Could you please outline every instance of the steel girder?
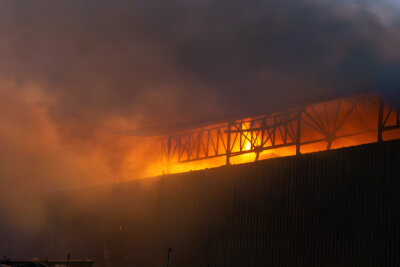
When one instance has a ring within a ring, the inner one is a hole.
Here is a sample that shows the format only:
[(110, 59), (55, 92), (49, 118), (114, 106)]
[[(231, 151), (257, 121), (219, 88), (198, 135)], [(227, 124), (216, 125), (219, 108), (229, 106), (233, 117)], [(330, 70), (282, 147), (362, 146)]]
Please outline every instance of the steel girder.
[(326, 149), (330, 149), (335, 140), (370, 133), (376, 132), (377, 140), (382, 141), (383, 132), (400, 128), (399, 111), (384, 104), (377, 95), (365, 94), (352, 97), (337, 99), (296, 108), (283, 113), (279, 113), (229, 121), (219, 124), (170, 135), (161, 139), (161, 152), (164, 159), (171, 163), (180, 163), (207, 159), (225, 156), (228, 165), (231, 157), (255, 152), (257, 160), (262, 151), (287, 147), (296, 147), (296, 154), (299, 154), (302, 146), (315, 143), (326, 142)]

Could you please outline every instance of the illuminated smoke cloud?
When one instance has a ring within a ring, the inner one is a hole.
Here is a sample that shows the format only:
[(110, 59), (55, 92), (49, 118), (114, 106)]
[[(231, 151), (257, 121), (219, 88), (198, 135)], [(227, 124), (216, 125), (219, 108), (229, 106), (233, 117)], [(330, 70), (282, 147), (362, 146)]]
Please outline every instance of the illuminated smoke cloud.
[[(261, 113), (284, 108), (292, 103), (329, 95), (346, 94), (366, 90), (376, 91), (394, 103), (399, 105), (400, 63), (400, 17), (398, 1), (258, 0), (183, 0), (163, 1), (159, 0), (133, 1), (6, 1), (0, 1), (0, 73), (2, 101), (4, 119), (0, 131), (2, 150), (0, 157), (7, 159), (7, 166), (23, 166), (18, 171), (7, 168), (0, 169), (0, 181), (21, 193), (59, 187), (79, 185), (79, 181), (89, 184), (139, 176), (148, 158), (141, 155), (148, 150), (148, 144), (116, 135), (121, 130), (145, 126), (203, 120), (231, 115)], [(1, 204), (1, 211), (21, 206), (10, 200), (13, 205)]]
[(56, 122), (69, 121), (67, 133), (84, 137), (106, 116), (115, 115), (133, 118), (143, 125), (195, 120), (274, 108), (278, 105), (339, 91), (375, 90), (391, 95), (397, 88), (399, 73), (399, 5), (394, 1), (313, 1), (309, 0), (283, 1), (223, 1), (152, 1), (116, 1), (111, 4), (107, 1), (70, 1), (56, 2), (44, 1), (41, 5), (29, 2), (3, 1), (1, 5), (1, 74), (19, 81), (42, 80), (46, 82), (45, 91), (56, 98), (51, 114)]

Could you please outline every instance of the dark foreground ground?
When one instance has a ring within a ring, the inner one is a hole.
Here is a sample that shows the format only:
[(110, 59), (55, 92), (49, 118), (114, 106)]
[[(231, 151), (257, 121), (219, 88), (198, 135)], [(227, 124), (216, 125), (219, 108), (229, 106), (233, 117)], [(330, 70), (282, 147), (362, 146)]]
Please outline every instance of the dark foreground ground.
[(109, 186), (59, 194), (50, 198), (47, 205), (47, 225), (34, 241), (23, 248), (38, 256), (45, 257), (59, 257), (68, 251), (75, 257), (94, 258), (97, 266), (150, 266), (167, 266), (168, 245), (172, 246), (171, 267), (180, 266), (230, 266), (400, 266), (400, 141), (381, 143), (292, 157), (267, 160), (249, 164), (226, 167), (175, 175), (169, 175)]

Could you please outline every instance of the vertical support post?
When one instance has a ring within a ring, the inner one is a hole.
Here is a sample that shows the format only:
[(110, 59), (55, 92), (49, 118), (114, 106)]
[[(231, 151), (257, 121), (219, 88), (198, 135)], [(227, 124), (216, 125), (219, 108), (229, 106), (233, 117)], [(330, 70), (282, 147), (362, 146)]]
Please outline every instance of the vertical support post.
[(231, 147), (231, 127), (232, 123), (230, 120), (228, 123), (227, 134), (227, 138), (226, 155), (226, 165), (230, 165), (230, 161)]
[(334, 140), (334, 138), (330, 136), (327, 138), (327, 150), (330, 150), (332, 146), (332, 144)]
[(168, 136), (167, 151), (167, 173), (169, 173), (170, 166), (171, 162), (172, 153), (171, 149), (172, 137), (170, 136)]
[(302, 110), (300, 109), (298, 110), (297, 119), (297, 126), (296, 143), (296, 155), (300, 155), (301, 153), (300, 148), (301, 150), (301, 126), (302, 114)]
[(187, 160), (190, 160), (191, 159), (192, 145), (192, 136), (193, 135), (189, 134), (187, 136), (188, 140), (187, 138)]
[(167, 161), (170, 162), (171, 158), (171, 136), (168, 136), (167, 147)]
[(67, 258), (66, 267), (69, 267), (70, 255), (70, 254), (68, 251)]
[(263, 151), (264, 143), (264, 137), (266, 125), (266, 120), (265, 116), (262, 120), (260, 127), (261, 129), (261, 135), (260, 144), (257, 148), (256, 154), (255, 161), (258, 161), (260, 153)]
[(261, 150), (263, 149), (264, 145), (265, 130), (267, 122), (266, 124), (266, 118), (264, 117), (261, 123), (261, 140), (260, 144)]
[(202, 131), (201, 130), (198, 134), (198, 139), (197, 148), (197, 152), (196, 159), (199, 159), (200, 154), (201, 142), (202, 138), (201, 140), (202, 135)]
[(274, 146), (275, 146), (276, 135), (277, 121), (276, 116), (274, 116), (274, 120), (273, 125), (271, 139), (271, 145)]
[(242, 143), (242, 139), (243, 131), (242, 132), (243, 128), (243, 122), (240, 122), (240, 126), (239, 139), (239, 149), (241, 153), (243, 149)]
[(382, 142), (383, 138), (383, 127), (384, 127), (383, 123), (383, 119), (384, 105), (382, 99), (379, 99), (379, 110), (378, 127), (378, 142)]
[(167, 267), (170, 267), (171, 261), (171, 254), (172, 250), (171, 245), (169, 245), (168, 252), (168, 258)]

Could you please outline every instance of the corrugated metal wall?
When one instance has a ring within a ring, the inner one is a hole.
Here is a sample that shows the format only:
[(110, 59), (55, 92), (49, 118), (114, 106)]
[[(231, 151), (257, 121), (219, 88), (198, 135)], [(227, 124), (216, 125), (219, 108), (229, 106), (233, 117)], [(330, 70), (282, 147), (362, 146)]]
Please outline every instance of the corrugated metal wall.
[(85, 196), (79, 201), (52, 202), (53, 224), (63, 231), (64, 241), (53, 245), (63, 246), (77, 255), (97, 258), (96, 266), (105, 266), (104, 253), (109, 255), (109, 263), (113, 266), (167, 266), (168, 244), (172, 245), (171, 267), (186, 266), (353, 266), (400, 266), (400, 141), (381, 143), (292, 157), (273, 159), (254, 163), (160, 177), (120, 184), (112, 188), (93, 190), (93, 195)]

